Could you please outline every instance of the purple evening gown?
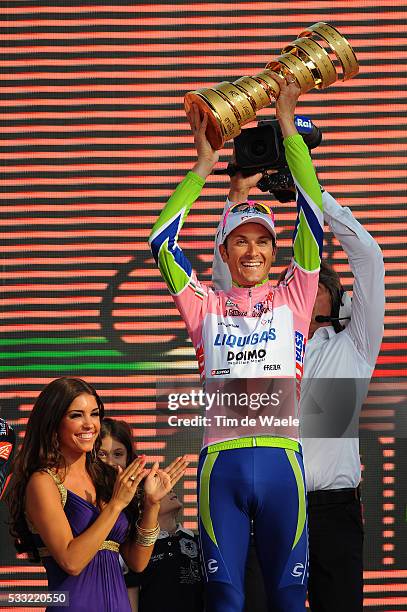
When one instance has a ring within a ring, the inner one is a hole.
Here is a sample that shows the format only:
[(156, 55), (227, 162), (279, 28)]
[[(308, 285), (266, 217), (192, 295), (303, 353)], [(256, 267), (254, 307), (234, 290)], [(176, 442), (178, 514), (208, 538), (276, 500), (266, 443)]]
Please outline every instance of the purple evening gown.
[[(52, 606), (45, 608), (49, 612), (60, 612), (65, 609), (74, 612), (132, 612), (119, 559), (119, 553), (108, 549), (100, 549), (78, 576), (73, 576), (64, 572), (51, 556), (46, 556), (46, 550), (42, 548), (44, 546), (38, 534), (34, 534), (35, 542), (39, 549), (47, 575), (49, 591), (69, 591), (69, 607)], [(97, 518), (100, 512), (94, 505), (67, 489), (52, 475), (60, 491), (63, 506), (74, 537), (78, 536), (90, 526)], [(128, 529), (128, 521), (126, 515), (122, 512), (107, 537), (105, 542), (114, 542), (120, 544), (125, 541)]]

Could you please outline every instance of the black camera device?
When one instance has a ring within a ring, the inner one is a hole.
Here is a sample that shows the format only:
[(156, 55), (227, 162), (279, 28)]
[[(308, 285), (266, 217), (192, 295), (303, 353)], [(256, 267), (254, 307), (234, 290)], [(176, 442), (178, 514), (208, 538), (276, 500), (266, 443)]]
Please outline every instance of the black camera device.
[[(264, 173), (257, 186), (262, 192), (269, 191), (279, 202), (295, 201), (294, 182), (286, 161), (282, 135), (278, 120), (273, 119), (259, 122), (258, 127), (245, 129), (234, 139), (234, 143), (236, 163), (228, 165), (228, 174), (232, 175), (240, 171), (245, 177), (260, 172)], [(298, 133), (302, 135), (304, 141), (310, 150), (318, 146), (322, 139), (322, 131), (315, 126), (309, 118), (302, 116), (295, 116), (295, 123)], [(276, 169), (274, 173), (266, 173), (270, 169)]]

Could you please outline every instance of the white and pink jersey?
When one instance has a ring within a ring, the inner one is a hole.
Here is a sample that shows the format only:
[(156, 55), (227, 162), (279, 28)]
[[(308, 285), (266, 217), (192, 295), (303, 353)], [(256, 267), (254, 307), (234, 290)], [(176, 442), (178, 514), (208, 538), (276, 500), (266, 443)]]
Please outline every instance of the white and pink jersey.
[[(294, 381), (299, 382), (302, 375), (304, 353), (310, 318), (315, 298), (319, 271), (309, 272), (302, 270), (293, 262), (287, 275), (285, 282), (274, 288), (269, 281), (260, 286), (249, 288), (233, 287), (229, 292), (215, 291), (200, 284), (194, 273), (187, 287), (174, 300), (186, 324), (195, 349), (202, 378), (206, 380), (206, 390), (213, 393), (218, 389), (224, 389), (226, 380), (234, 381), (227, 389), (242, 392), (242, 386), (235, 381), (247, 381), (244, 389), (248, 392), (266, 392), (265, 379), (287, 379), (284, 388), (285, 396), (295, 389)], [(280, 430), (258, 422), (251, 427), (239, 418), (239, 426), (233, 428), (234, 434), (245, 435), (278, 435), (290, 433), (289, 437), (298, 438), (297, 407), (296, 398), (292, 395), (285, 400), (284, 409), (278, 411), (279, 419), (292, 417), (290, 424)], [(223, 419), (214, 420), (213, 413), (228, 418), (236, 418), (236, 409), (229, 410), (227, 406), (217, 404), (208, 415), (205, 439), (205, 444), (231, 437), (231, 422)], [(261, 414), (241, 406), (240, 417), (248, 415), (257, 420)], [(263, 412), (263, 417), (270, 414), (270, 407)], [(247, 379), (254, 379), (251, 385)], [(219, 379), (218, 385), (214, 379)]]

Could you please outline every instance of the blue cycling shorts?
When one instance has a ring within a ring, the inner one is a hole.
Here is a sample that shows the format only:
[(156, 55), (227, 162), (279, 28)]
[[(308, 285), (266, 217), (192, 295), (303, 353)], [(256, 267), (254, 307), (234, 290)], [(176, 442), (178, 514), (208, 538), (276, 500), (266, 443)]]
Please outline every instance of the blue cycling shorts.
[(199, 486), (199, 519), (202, 553), (207, 583), (207, 612), (241, 612), (244, 608), (244, 591), (245, 569), (250, 537), (251, 519), (254, 523), (255, 543), (270, 607), (275, 612), (297, 612), (305, 610), (305, 604), (308, 568), (308, 551), (305, 480), (302, 457), (298, 443), (289, 439), (275, 438), (290, 448), (257, 445), (265, 438), (246, 438), (248, 446), (241, 448), (232, 446), (243, 443), (237, 440), (211, 445), (201, 451), (198, 470)]

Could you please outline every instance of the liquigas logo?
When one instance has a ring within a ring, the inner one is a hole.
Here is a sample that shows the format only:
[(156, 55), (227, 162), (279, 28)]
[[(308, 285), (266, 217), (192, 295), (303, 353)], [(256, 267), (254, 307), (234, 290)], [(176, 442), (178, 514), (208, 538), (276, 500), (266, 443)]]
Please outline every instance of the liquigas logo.
[(265, 330), (261, 333), (254, 332), (254, 333), (244, 336), (240, 336), (235, 334), (225, 334), (219, 333), (217, 334), (214, 342), (214, 346), (227, 346), (233, 348), (234, 346), (241, 348), (245, 346), (254, 346), (260, 343), (276, 340), (276, 332), (274, 327), (272, 327), (267, 330)]

